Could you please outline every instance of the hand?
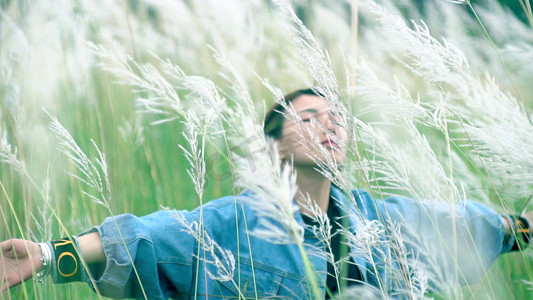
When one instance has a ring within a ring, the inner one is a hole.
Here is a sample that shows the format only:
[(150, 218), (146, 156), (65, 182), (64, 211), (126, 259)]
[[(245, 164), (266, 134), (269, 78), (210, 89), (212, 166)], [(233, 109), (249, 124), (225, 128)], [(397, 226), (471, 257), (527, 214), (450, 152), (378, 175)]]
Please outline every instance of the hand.
[(41, 255), (41, 251), (39, 245), (34, 242), (17, 239), (12, 239), (0, 243), (0, 293), (11, 287), (19, 284), (23, 281), (31, 278), (33, 274), (39, 271), (42, 267), (42, 263), (40, 259)]

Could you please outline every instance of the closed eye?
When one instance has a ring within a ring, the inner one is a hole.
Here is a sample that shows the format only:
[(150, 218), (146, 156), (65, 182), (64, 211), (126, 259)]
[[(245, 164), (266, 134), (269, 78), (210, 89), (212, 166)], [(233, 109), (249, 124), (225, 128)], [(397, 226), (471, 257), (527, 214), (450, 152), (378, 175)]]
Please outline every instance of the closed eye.
[(335, 124), (337, 126), (341, 127), (345, 127), (345, 124), (341, 121), (334, 121), (333, 124)]

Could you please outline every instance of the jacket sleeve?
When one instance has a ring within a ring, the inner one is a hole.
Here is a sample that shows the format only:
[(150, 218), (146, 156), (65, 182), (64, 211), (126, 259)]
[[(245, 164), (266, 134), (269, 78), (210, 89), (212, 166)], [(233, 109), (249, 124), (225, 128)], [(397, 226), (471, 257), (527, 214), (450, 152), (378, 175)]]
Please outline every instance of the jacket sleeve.
[(510, 245), (503, 245), (504, 235), (504, 225), (501, 216), (489, 207), (472, 201), (468, 201), (457, 204), (450, 204), (439, 202), (427, 202), (399, 197), (393, 197), (386, 200), (383, 205), (382, 214), (390, 218), (399, 228), (405, 242), (410, 258), (422, 262), (427, 269), (434, 270), (429, 277), (433, 287), (439, 289), (438, 285), (453, 282), (464, 284), (471, 284), (479, 281), (499, 255), (510, 250)]
[[(138, 217), (127, 214), (107, 218), (103, 223), (87, 232), (99, 232), (106, 257), (105, 264), (89, 266), (92, 280), (86, 271), (85, 279), (91, 287), (107, 297), (116, 298), (133, 298), (166, 299), (180, 295), (188, 294), (192, 283), (192, 273), (193, 255), (196, 244), (195, 238), (184, 232), (176, 218), (176, 211), (161, 211), (142, 217)], [(193, 214), (185, 212), (179, 212), (188, 219), (192, 218)]]

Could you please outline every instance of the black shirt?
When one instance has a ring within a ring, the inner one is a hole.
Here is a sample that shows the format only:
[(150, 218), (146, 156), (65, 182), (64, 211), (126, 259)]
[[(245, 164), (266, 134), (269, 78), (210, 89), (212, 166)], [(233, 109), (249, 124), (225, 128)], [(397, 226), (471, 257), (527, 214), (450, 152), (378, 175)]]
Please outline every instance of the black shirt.
[[(342, 253), (341, 240), (342, 236), (340, 232), (337, 232), (341, 229), (342, 219), (342, 215), (338, 206), (334, 204), (334, 200), (330, 198), (327, 214), (331, 225), (331, 230), (330, 234), (331, 238), (331, 246), (335, 262), (340, 261)], [(358, 268), (353, 262), (352, 258), (350, 256), (349, 262), (347, 266), (348, 270), (348, 277), (350, 280), (346, 281), (346, 286), (360, 284), (362, 279)], [(334, 266), (328, 260), (327, 270), (328, 272), (326, 284), (331, 293), (332, 294), (336, 294), (339, 288), (335, 276)], [(317, 222), (310, 217), (305, 215), (301, 215), (305, 223), (310, 226), (319, 226), (318, 222)], [(326, 293), (326, 299), (330, 298), (328, 293)], [(346, 256), (349, 253), (345, 253)]]

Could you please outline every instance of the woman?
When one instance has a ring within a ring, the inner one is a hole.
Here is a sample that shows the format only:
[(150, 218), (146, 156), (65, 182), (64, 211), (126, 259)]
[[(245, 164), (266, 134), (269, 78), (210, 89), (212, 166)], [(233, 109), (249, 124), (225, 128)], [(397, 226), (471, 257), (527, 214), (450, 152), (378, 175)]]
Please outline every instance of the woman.
[[(3, 290), (31, 277), (34, 272), (51, 273), (54, 282), (85, 281), (105, 296), (162, 299), (173, 297), (180, 299), (216, 297), (264, 298), (269, 297), (304, 299), (329, 296), (337, 290), (339, 273), (347, 274), (349, 284), (361, 284), (375, 287), (384, 293), (401, 297), (409, 288), (410, 280), (397, 274), (409, 274), (405, 262), (413, 260), (435, 268), (431, 273), (437, 278), (429, 283), (435, 285), (442, 273), (453, 274), (456, 282), (469, 283), (477, 281), (499, 254), (526, 246), (529, 241), (529, 215), (523, 217), (503, 216), (478, 203), (468, 202), (452, 207), (443, 203), (426, 203), (398, 197), (376, 202), (365, 190), (355, 190), (347, 196), (317, 169), (317, 162), (332, 159), (341, 165), (345, 158), (346, 132), (337, 116), (331, 112), (329, 103), (315, 90), (300, 90), (285, 96), (286, 110), (283, 105), (275, 106), (265, 118), (265, 134), (278, 141), (280, 158), (291, 162), (297, 174), (297, 191), (293, 200), (300, 208), (293, 216), (305, 230), (302, 237), (307, 257), (296, 243), (279, 244), (260, 237), (255, 232), (265, 229), (262, 217), (248, 204), (257, 197), (253, 192), (217, 199), (191, 212), (160, 211), (144, 217), (124, 215), (106, 219), (103, 224), (73, 239), (65, 239), (43, 244), (20, 240), (1, 242), (0, 278)], [(319, 238), (308, 198), (330, 217), (332, 226), (328, 242)], [(364, 252), (354, 240), (364, 237), (372, 228), (386, 232)], [(342, 239), (348, 240), (350, 255), (342, 269), (330, 262), (343, 258)], [(397, 244), (396, 235), (406, 242)], [(88, 266), (88, 273), (81, 263), (82, 259)], [(334, 259), (324, 256), (328, 251)], [(345, 234), (334, 234), (339, 230)], [(77, 242), (78, 250), (72, 245)]]

